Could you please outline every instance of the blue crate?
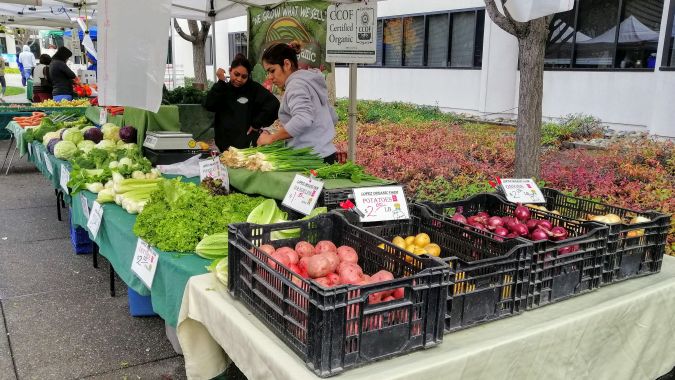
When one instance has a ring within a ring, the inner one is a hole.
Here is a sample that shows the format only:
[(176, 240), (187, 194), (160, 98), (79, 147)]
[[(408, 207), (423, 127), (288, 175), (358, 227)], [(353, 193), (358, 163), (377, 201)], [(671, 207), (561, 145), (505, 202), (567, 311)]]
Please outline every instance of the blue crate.
[(93, 241), (89, 237), (88, 232), (84, 228), (75, 226), (72, 222), (72, 213), (71, 211), (70, 224), (70, 237), (71, 241), (75, 254), (79, 255), (82, 254), (91, 254), (93, 251)]
[(132, 288), (128, 287), (128, 300), (130, 315), (134, 317), (140, 317), (157, 316), (152, 307), (151, 296), (143, 296), (136, 292)]

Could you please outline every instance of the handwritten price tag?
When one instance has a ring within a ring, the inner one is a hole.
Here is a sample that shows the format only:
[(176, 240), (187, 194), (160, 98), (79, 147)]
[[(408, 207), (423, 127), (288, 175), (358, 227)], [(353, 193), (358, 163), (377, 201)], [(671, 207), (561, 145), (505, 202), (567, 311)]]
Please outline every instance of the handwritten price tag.
[(86, 198), (83, 193), (80, 193), (80, 200), (83, 213), (88, 219), (90, 212), (87, 199)]
[(107, 110), (104, 108), (106, 107), (101, 107), (99, 111), (99, 125), (103, 125), (103, 124), (107, 123)]
[(103, 211), (102, 207), (96, 200), (93, 204), (91, 211), (89, 215), (89, 221), (88, 219), (87, 227), (91, 233), (94, 239), (95, 239), (98, 233), (102, 219), (103, 215)]
[(355, 188), (354, 191), (356, 207), (365, 215), (360, 218), (361, 222), (370, 222), (409, 219), (409, 212), (405, 195), (401, 186), (386, 186), (382, 187)]
[(508, 200), (514, 203), (545, 203), (546, 201), (541, 191), (535, 182), (531, 179), (501, 179), (501, 185)]
[(66, 169), (65, 165), (61, 165), (60, 180), (60, 184), (63, 189), (67, 195), (69, 192), (68, 187), (67, 185), (70, 179), (70, 174), (68, 170)]
[(46, 152), (44, 152), (43, 155), (45, 165), (49, 173), (53, 175), (53, 169), (52, 164)]
[(324, 183), (316, 179), (312, 179), (298, 174), (297, 173), (282, 202), (283, 205), (288, 207), (305, 215), (309, 215), (315, 207), (324, 185)]
[(200, 172), (200, 181), (203, 181), (205, 178), (210, 177), (214, 179), (220, 179), (222, 182), (222, 187), (229, 189), (229, 174), (226, 168), (222, 164), (218, 158), (213, 159), (199, 160)]
[(159, 255), (145, 242), (139, 237), (132, 262), (131, 269), (148, 288), (151, 290), (159, 259)]

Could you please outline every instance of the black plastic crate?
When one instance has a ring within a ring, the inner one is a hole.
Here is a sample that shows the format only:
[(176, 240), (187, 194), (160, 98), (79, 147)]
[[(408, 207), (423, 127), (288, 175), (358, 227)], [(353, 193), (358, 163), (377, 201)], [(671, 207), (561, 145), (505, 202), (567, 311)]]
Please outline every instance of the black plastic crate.
[(326, 207), (329, 211), (331, 210), (340, 209), (340, 203), (349, 199), (353, 199), (353, 188), (343, 188), (339, 189), (324, 189), (317, 203), (317, 207)]
[(520, 239), (498, 240), (489, 235), (473, 230), (467, 230), (461, 224), (440, 218), (423, 205), (413, 204), (409, 205), (410, 219), (404, 220), (362, 224), (354, 213), (341, 211), (351, 222), (367, 231), (391, 241), (396, 236), (406, 237), (424, 233), (428, 234), (432, 242), (441, 246), (441, 260), (450, 266), (454, 272), (453, 283), (448, 291), (445, 319), (445, 333), (470, 327), (482, 323), (515, 315), (524, 311), (527, 298), (532, 244)]
[[(527, 304), (526, 309), (531, 309), (597, 289), (600, 285), (602, 274), (602, 262), (607, 246), (608, 227), (595, 223), (583, 223), (566, 217), (531, 209), (532, 218), (551, 220), (552, 225), (564, 227), (570, 234), (570, 238), (560, 241), (529, 241), (534, 247), (531, 259), (531, 266)], [(500, 196), (493, 194), (479, 194), (464, 200), (442, 204), (425, 204), (439, 216), (443, 216), (448, 220), (458, 207), (462, 207), (462, 214), (467, 217), (486, 210), (490, 215), (503, 216), (513, 215), (516, 205), (505, 201)]]
[(619, 224), (608, 224), (609, 231), (607, 249), (603, 261), (603, 267), (602, 286), (627, 279), (656, 273), (660, 271), (667, 241), (667, 235), (670, 228), (671, 216), (653, 211), (644, 212), (613, 206), (590, 200), (566, 195), (557, 190), (548, 188), (541, 188), (546, 200), (546, 208), (551, 211), (556, 211), (566, 217), (582, 221), (587, 220), (589, 215), (604, 215), (609, 213), (616, 214), (624, 220), (639, 216), (649, 218), (649, 222), (634, 224), (623, 223)]
[[(439, 260), (414, 256), (392, 245), (385, 244), (385, 249), (377, 248), (384, 240), (350, 224), (340, 214), (328, 213), (309, 220), (267, 225), (258, 225), (245, 223), (229, 225), (228, 285), (230, 294), (246, 305), (263, 323), (294, 350), (314, 373), (322, 377), (335, 375), (345, 370), (367, 364), (374, 361), (404, 354), (420, 349), (434, 347), (442, 341), (443, 331), (444, 304), (451, 279), (451, 270)], [(359, 253), (359, 262), (365, 273), (372, 274), (382, 269), (389, 270), (395, 276), (395, 280), (362, 286), (340, 286), (327, 289), (310, 280), (303, 279), (278, 263), (275, 271), (268, 264), (269, 256), (257, 248), (263, 244), (271, 244), (276, 247), (293, 246), (302, 239), (314, 244), (322, 240), (331, 240), (337, 245), (349, 245)], [(403, 287), (405, 297), (392, 301), (374, 304), (368, 302), (370, 294)], [(301, 235), (300, 239), (271, 240), (271, 232), (300, 227)]]

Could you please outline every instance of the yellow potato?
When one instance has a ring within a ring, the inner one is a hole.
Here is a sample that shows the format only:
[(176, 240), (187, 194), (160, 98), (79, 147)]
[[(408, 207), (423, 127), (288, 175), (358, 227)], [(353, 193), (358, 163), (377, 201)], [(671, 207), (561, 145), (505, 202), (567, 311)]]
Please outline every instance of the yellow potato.
[(414, 244), (410, 244), (405, 247), (405, 250), (410, 251), (408, 252), (414, 253), (415, 249), (417, 248)]
[(441, 249), (440, 246), (434, 243), (431, 243), (424, 247), (424, 248), (428, 253), (431, 256), (439, 257), (441, 253)]
[(424, 247), (430, 243), (430, 238), (428, 234), (424, 233), (419, 233), (421, 234), (416, 235), (414, 239), (414, 244), (418, 246), (419, 247)]
[(409, 236), (405, 238), (405, 241), (406, 245), (410, 245), (414, 244), (415, 238), (414, 236)]
[(385, 244), (383, 243), (382, 243), (377, 246), (377, 247), (381, 249), (384, 249), (385, 248)]
[(428, 254), (428, 253), (425, 249), (415, 246), (413, 249), (413, 253), (417, 255), (419, 255)]
[(398, 236), (397, 236), (392, 239), (392, 243), (397, 246), (404, 248), (407, 245), (402, 237)]

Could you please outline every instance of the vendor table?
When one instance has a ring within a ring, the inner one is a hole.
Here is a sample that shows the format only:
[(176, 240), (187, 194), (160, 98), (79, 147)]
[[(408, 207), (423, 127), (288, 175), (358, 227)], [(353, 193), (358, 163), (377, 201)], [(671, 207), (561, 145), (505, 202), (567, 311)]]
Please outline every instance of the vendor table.
[[(335, 378), (340, 380), (355, 379), (506, 379), (655, 379), (671, 370), (675, 364), (675, 257), (665, 256), (661, 273), (616, 284), (584, 295), (505, 319), (446, 335), (441, 346), (346, 371)], [(292, 351), (239, 302), (233, 299), (213, 274), (206, 274), (190, 278), (183, 298), (177, 331), (185, 359), (186, 372), (190, 379), (210, 379), (223, 371), (230, 358), (249, 379), (318, 379)]]

